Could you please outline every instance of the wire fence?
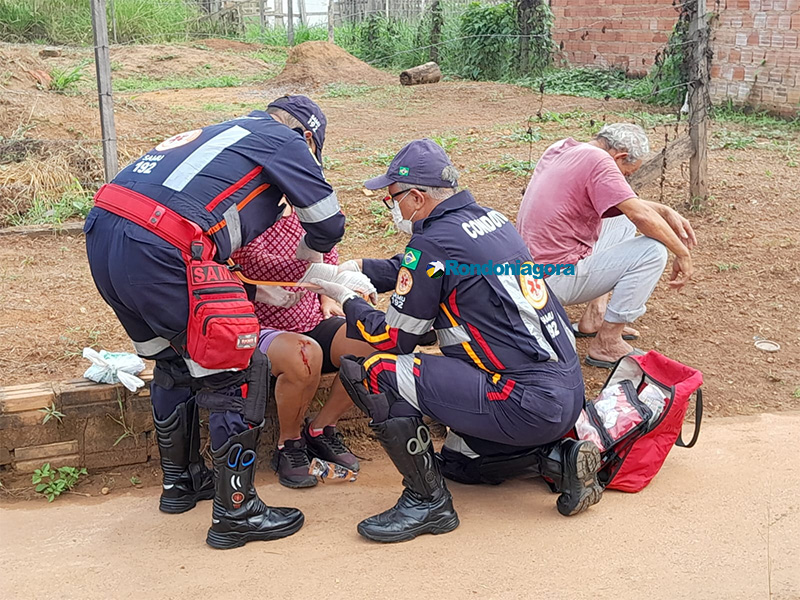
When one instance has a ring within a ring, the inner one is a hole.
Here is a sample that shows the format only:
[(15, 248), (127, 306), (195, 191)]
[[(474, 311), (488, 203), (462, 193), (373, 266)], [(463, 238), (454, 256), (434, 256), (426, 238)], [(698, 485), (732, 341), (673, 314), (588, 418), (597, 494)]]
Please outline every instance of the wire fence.
[[(436, 52), (441, 63), (471, 68), (482, 78), (490, 79), (492, 73), (512, 72), (531, 76), (525, 83), (534, 90), (533, 110), (520, 116), (520, 125), (530, 133), (537, 124), (551, 121), (553, 114), (563, 114), (583, 107), (587, 101), (551, 104), (548, 97), (555, 90), (547, 78), (520, 68), (520, 48), (524, 45), (557, 60), (561, 50), (555, 40), (566, 35), (589, 32), (602, 36), (609, 20), (628, 19), (664, 11), (664, 7), (641, 8), (625, 13), (610, 13), (586, 24), (559, 30), (550, 23), (544, 28), (520, 31), (515, 5), (499, 2), (476, 5), (461, 1), (405, 2), (390, 0), (341, 0), (333, 16), (341, 22), (335, 32), (336, 42), (346, 47), (349, 42), (354, 53), (373, 65), (419, 64)], [(663, 198), (665, 173), (672, 165), (667, 163), (666, 146), (708, 118), (707, 81), (697, 77), (689, 67), (697, 45), (708, 41), (695, 36), (687, 38), (674, 37), (654, 51), (653, 69), (636, 94), (612, 106), (610, 93), (600, 98), (602, 117), (591, 120), (591, 127), (598, 129), (609, 117), (617, 118), (622, 111), (634, 115), (643, 102), (652, 101), (671, 92), (682, 101), (673, 104), (672, 117), (653, 123), (638, 119), (662, 139), (661, 194)], [(6, 142), (40, 144), (30, 154), (44, 156), (62, 151), (74, 157), (62, 162), (62, 177), (89, 190), (102, 183), (100, 146), (111, 141), (120, 143), (123, 158), (132, 159), (160, 141), (152, 137), (118, 135), (113, 139), (38, 139), (26, 137), (24, 121)], [(243, 41), (265, 41), (280, 28), (265, 26), (267, 7), (257, 0), (246, 2), (190, 2), (198, 12), (187, 19), (175, 21), (179, 37), (189, 40), (220, 36), (220, 23), (213, 23), (226, 15), (235, 16), (233, 29), (224, 32), (227, 38)], [(124, 29), (120, 18), (128, 8), (123, 0), (107, 0), (120, 32)], [(688, 0), (675, 6), (676, 19), (686, 21), (690, 9), (696, 9), (698, 0)], [(78, 155), (83, 155), (82, 171), (70, 180), (68, 170)], [(613, 65), (617, 56), (597, 48), (597, 61)], [(129, 42), (163, 41), (164, 31), (129, 40)], [(701, 95), (686, 115), (683, 99), (692, 93)], [(326, 29), (306, 26), (307, 37), (327, 35)], [(127, 0), (153, 2), (162, 7), (174, 7), (179, 0)], [(417, 13), (406, 19), (392, 17), (393, 6), (404, 14)], [(257, 17), (244, 12), (245, 5), (258, 7)], [(531, 134), (528, 165), (533, 165), (533, 138)], [(37, 95), (33, 90), (5, 90), (17, 94)], [(206, 30), (197, 30), (195, 24), (210, 23)], [(0, 145), (0, 161), (8, 149)], [(7, 175), (4, 181), (0, 172), (0, 182), (11, 184)], [(538, 0), (530, 0), (532, 5), (539, 5)], [(550, 18), (542, 12), (541, 19)]]

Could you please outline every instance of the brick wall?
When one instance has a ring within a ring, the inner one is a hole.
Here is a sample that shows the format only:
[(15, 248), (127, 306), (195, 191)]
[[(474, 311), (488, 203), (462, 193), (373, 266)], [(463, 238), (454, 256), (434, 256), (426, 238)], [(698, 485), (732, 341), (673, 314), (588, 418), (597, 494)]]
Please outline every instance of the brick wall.
[(719, 101), (731, 98), (737, 103), (763, 107), (788, 114), (797, 113), (800, 102), (800, 46), (800, 0), (727, 0), (727, 8), (722, 10), (716, 27), (713, 47), (715, 54), (711, 73), (712, 77), (711, 92), (713, 100)]
[[(714, 54), (710, 91), (713, 101), (717, 103), (731, 99), (738, 104), (745, 104), (787, 114), (797, 114), (800, 104), (800, 0), (721, 0), (718, 7), (712, 0), (707, 0), (709, 10), (719, 10), (719, 17), (714, 26), (712, 47)], [(551, 7), (555, 16), (554, 38), (561, 45), (563, 58), (573, 65), (594, 65), (627, 69), (634, 75), (641, 75), (652, 66), (656, 52), (664, 46), (677, 18), (673, 0), (654, 0), (644, 3), (627, 0), (551, 0)]]

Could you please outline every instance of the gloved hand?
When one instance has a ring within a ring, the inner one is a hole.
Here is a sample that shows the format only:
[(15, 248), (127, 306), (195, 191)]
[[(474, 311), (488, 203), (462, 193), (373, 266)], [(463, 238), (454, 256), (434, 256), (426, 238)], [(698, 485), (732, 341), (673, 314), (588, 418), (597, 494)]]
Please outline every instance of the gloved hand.
[(307, 261), (313, 263), (322, 263), (323, 257), (322, 253), (309, 248), (305, 240), (305, 236), (303, 236), (298, 244), (296, 251), (296, 257), (298, 260)]
[(302, 290), (295, 292), (288, 291), (279, 286), (268, 286), (261, 285), (256, 286), (255, 301), (270, 305), (286, 308), (292, 307), (301, 299), (304, 294)]
[(375, 287), (367, 276), (360, 272), (344, 271), (346, 272), (339, 273), (334, 282), (344, 286), (354, 291), (368, 299), (374, 305), (377, 301), (377, 291)]
[(315, 279), (308, 282), (316, 286), (316, 288), (312, 290), (334, 300), (340, 304), (344, 304), (347, 300), (358, 297), (357, 293), (345, 286), (334, 282), (319, 279)]
[(338, 269), (337, 265), (331, 265), (323, 263), (311, 263), (302, 277), (298, 281), (298, 283), (305, 283), (309, 282), (313, 279), (320, 279), (326, 281), (334, 281), (338, 274)]
[(348, 260), (338, 266), (338, 273), (349, 272), (361, 272), (361, 268), (360, 268), (357, 260)]

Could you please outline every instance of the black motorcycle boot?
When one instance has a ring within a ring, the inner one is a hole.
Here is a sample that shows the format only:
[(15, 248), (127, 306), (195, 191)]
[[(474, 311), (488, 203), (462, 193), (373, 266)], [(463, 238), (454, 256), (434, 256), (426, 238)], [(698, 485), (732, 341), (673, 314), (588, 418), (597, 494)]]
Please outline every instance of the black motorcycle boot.
[(460, 523), (452, 503), (452, 498), (440, 473), (428, 428), (416, 417), (391, 418), (381, 423), (370, 425), (389, 456), (403, 477), (404, 491), (393, 508), (364, 520), (358, 526), (358, 532), (368, 539), (379, 542), (396, 542), (410, 540), (424, 533), (441, 534), (454, 530)]
[(593, 442), (565, 438), (552, 445), (540, 448), (541, 456), (541, 475), (553, 481), (556, 489), (560, 494), (557, 503), (558, 512), (565, 516), (572, 516), (580, 513), (600, 501), (603, 493), (603, 487), (598, 480), (598, 471), (601, 465), (601, 457), (599, 449)]
[(214, 482), (213, 473), (206, 465), (199, 451), (200, 438), (198, 408), (193, 398), (179, 405), (173, 413), (161, 422), (153, 415), (163, 474), (162, 487), (159, 508), (162, 512), (174, 514), (182, 513), (194, 508), (198, 501), (212, 499), (214, 495)]
[(278, 508), (266, 506), (259, 497), (254, 486), (254, 478), (256, 467), (256, 451), (261, 425), (231, 437), (221, 448), (212, 451), (217, 482), (212, 515), (212, 524), (207, 533), (207, 544), (220, 550), (239, 547), (250, 541), (265, 541), (286, 537), (298, 531), (304, 523), (304, 516), (297, 508)]

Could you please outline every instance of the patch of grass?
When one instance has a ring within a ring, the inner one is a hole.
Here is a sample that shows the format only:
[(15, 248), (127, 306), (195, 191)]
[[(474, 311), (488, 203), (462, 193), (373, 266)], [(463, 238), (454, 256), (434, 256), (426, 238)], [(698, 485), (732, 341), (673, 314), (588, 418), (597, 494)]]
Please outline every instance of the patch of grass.
[(36, 469), (32, 476), (32, 483), (35, 484), (35, 491), (43, 495), (51, 502), (57, 497), (73, 488), (77, 483), (80, 477), (87, 475), (87, 470), (84, 468), (71, 467), (67, 466), (56, 468), (52, 468), (50, 463), (45, 463), (40, 469)]
[(127, 437), (135, 437), (136, 433), (132, 426), (127, 423), (126, 418), (126, 414), (121, 394), (117, 390), (117, 402), (119, 410), (119, 416), (118, 418), (108, 414), (106, 416), (116, 423), (122, 428), (123, 432), (116, 440), (113, 445), (114, 447)]
[(346, 84), (342, 83), (331, 83), (326, 86), (326, 90), (322, 97), (333, 98), (350, 98), (365, 95), (375, 88), (371, 86)]
[(18, 212), (9, 214), (7, 219), (11, 225), (26, 225), (59, 224), (73, 218), (85, 218), (93, 204), (91, 194), (75, 181), (71, 187), (58, 196), (43, 195), (35, 197), (29, 207), (22, 213)]
[[(204, 14), (199, 3), (182, 0), (115, 0), (114, 4), (117, 39), (118, 43), (150, 43), (176, 41), (186, 41), (198, 33), (221, 36), (233, 31), (230, 24), (219, 21), (198, 18)], [(21, 0), (0, 0), (0, 39), (6, 41), (82, 45), (93, 44), (90, 3), (85, 0), (49, 0), (43, 1)]]
[(323, 168), (326, 170), (336, 170), (343, 165), (343, 161), (325, 155), (323, 158)]
[(281, 68), (285, 65), (288, 55), (288, 49), (280, 47), (266, 47), (250, 54), (251, 57), (261, 60), (266, 63)]
[(734, 271), (738, 271), (740, 269), (740, 265), (737, 263), (716, 263), (716, 267), (719, 272)]
[(361, 163), (367, 166), (378, 166), (387, 167), (391, 162), (395, 155), (395, 152), (389, 151), (379, 151), (361, 160)]
[(141, 484), (141, 479), (136, 476), (131, 476), (130, 478), (130, 482), (132, 485), (137, 486)]
[(49, 84), (49, 90), (63, 92), (77, 88), (78, 84), (86, 78), (85, 74), (83, 70), (91, 61), (86, 58), (73, 67), (64, 69), (54, 68), (50, 71), (51, 80)]
[(716, 149), (732, 149), (737, 150), (747, 148), (756, 145), (756, 140), (753, 136), (736, 131), (722, 129), (713, 133), (713, 137), (718, 140), (717, 144), (713, 147)]
[(440, 146), (448, 153), (455, 149), (460, 139), (456, 136), (432, 136), (431, 138), (434, 142)]
[(607, 69), (587, 67), (548, 69), (539, 77), (520, 80), (518, 84), (526, 87), (530, 87), (548, 94), (555, 94), (602, 99), (607, 98), (637, 98), (649, 93), (650, 84), (644, 79), (631, 79), (627, 77), (624, 71), (616, 69)]
[(589, 117), (588, 113), (578, 109), (575, 110), (561, 112), (545, 110), (541, 112), (541, 115), (537, 115), (531, 119), (534, 122), (554, 122), (564, 126), (568, 120), (575, 119), (584, 119)]
[(491, 173), (507, 172), (517, 176), (529, 176), (533, 171), (536, 165), (536, 161), (521, 160), (507, 155), (503, 155), (501, 162), (484, 163), (479, 166)]
[(526, 128), (516, 128), (508, 137), (512, 142), (525, 143), (534, 143), (542, 140), (543, 136), (540, 128), (536, 127), (530, 127)]
[(131, 77), (117, 79), (113, 81), (114, 90), (121, 92), (144, 92), (167, 89), (191, 89), (237, 87), (255, 81), (260, 81), (266, 78), (260, 77), (241, 78), (235, 75), (227, 75), (209, 76), (199, 75), (195, 77), (179, 77), (159, 79), (154, 79), (146, 75), (136, 75)]
[(712, 115), (714, 120), (721, 123), (735, 123), (745, 125), (751, 128), (760, 127), (766, 129), (792, 130), (796, 131), (800, 130), (800, 117), (795, 117), (791, 119), (786, 119), (769, 114), (767, 111), (754, 109), (746, 107), (741, 107), (734, 105), (730, 99), (727, 103), (713, 108)]
[(797, 390), (796, 388), (792, 394), (792, 397), (796, 399), (800, 399), (800, 387), (797, 388)]
[(39, 412), (43, 412), (45, 415), (42, 421), (43, 425), (47, 423), (51, 418), (55, 418), (59, 423), (63, 422), (62, 420), (66, 415), (58, 410), (57, 409), (54, 402), (51, 402), (51, 406), (40, 409), (39, 408)]

